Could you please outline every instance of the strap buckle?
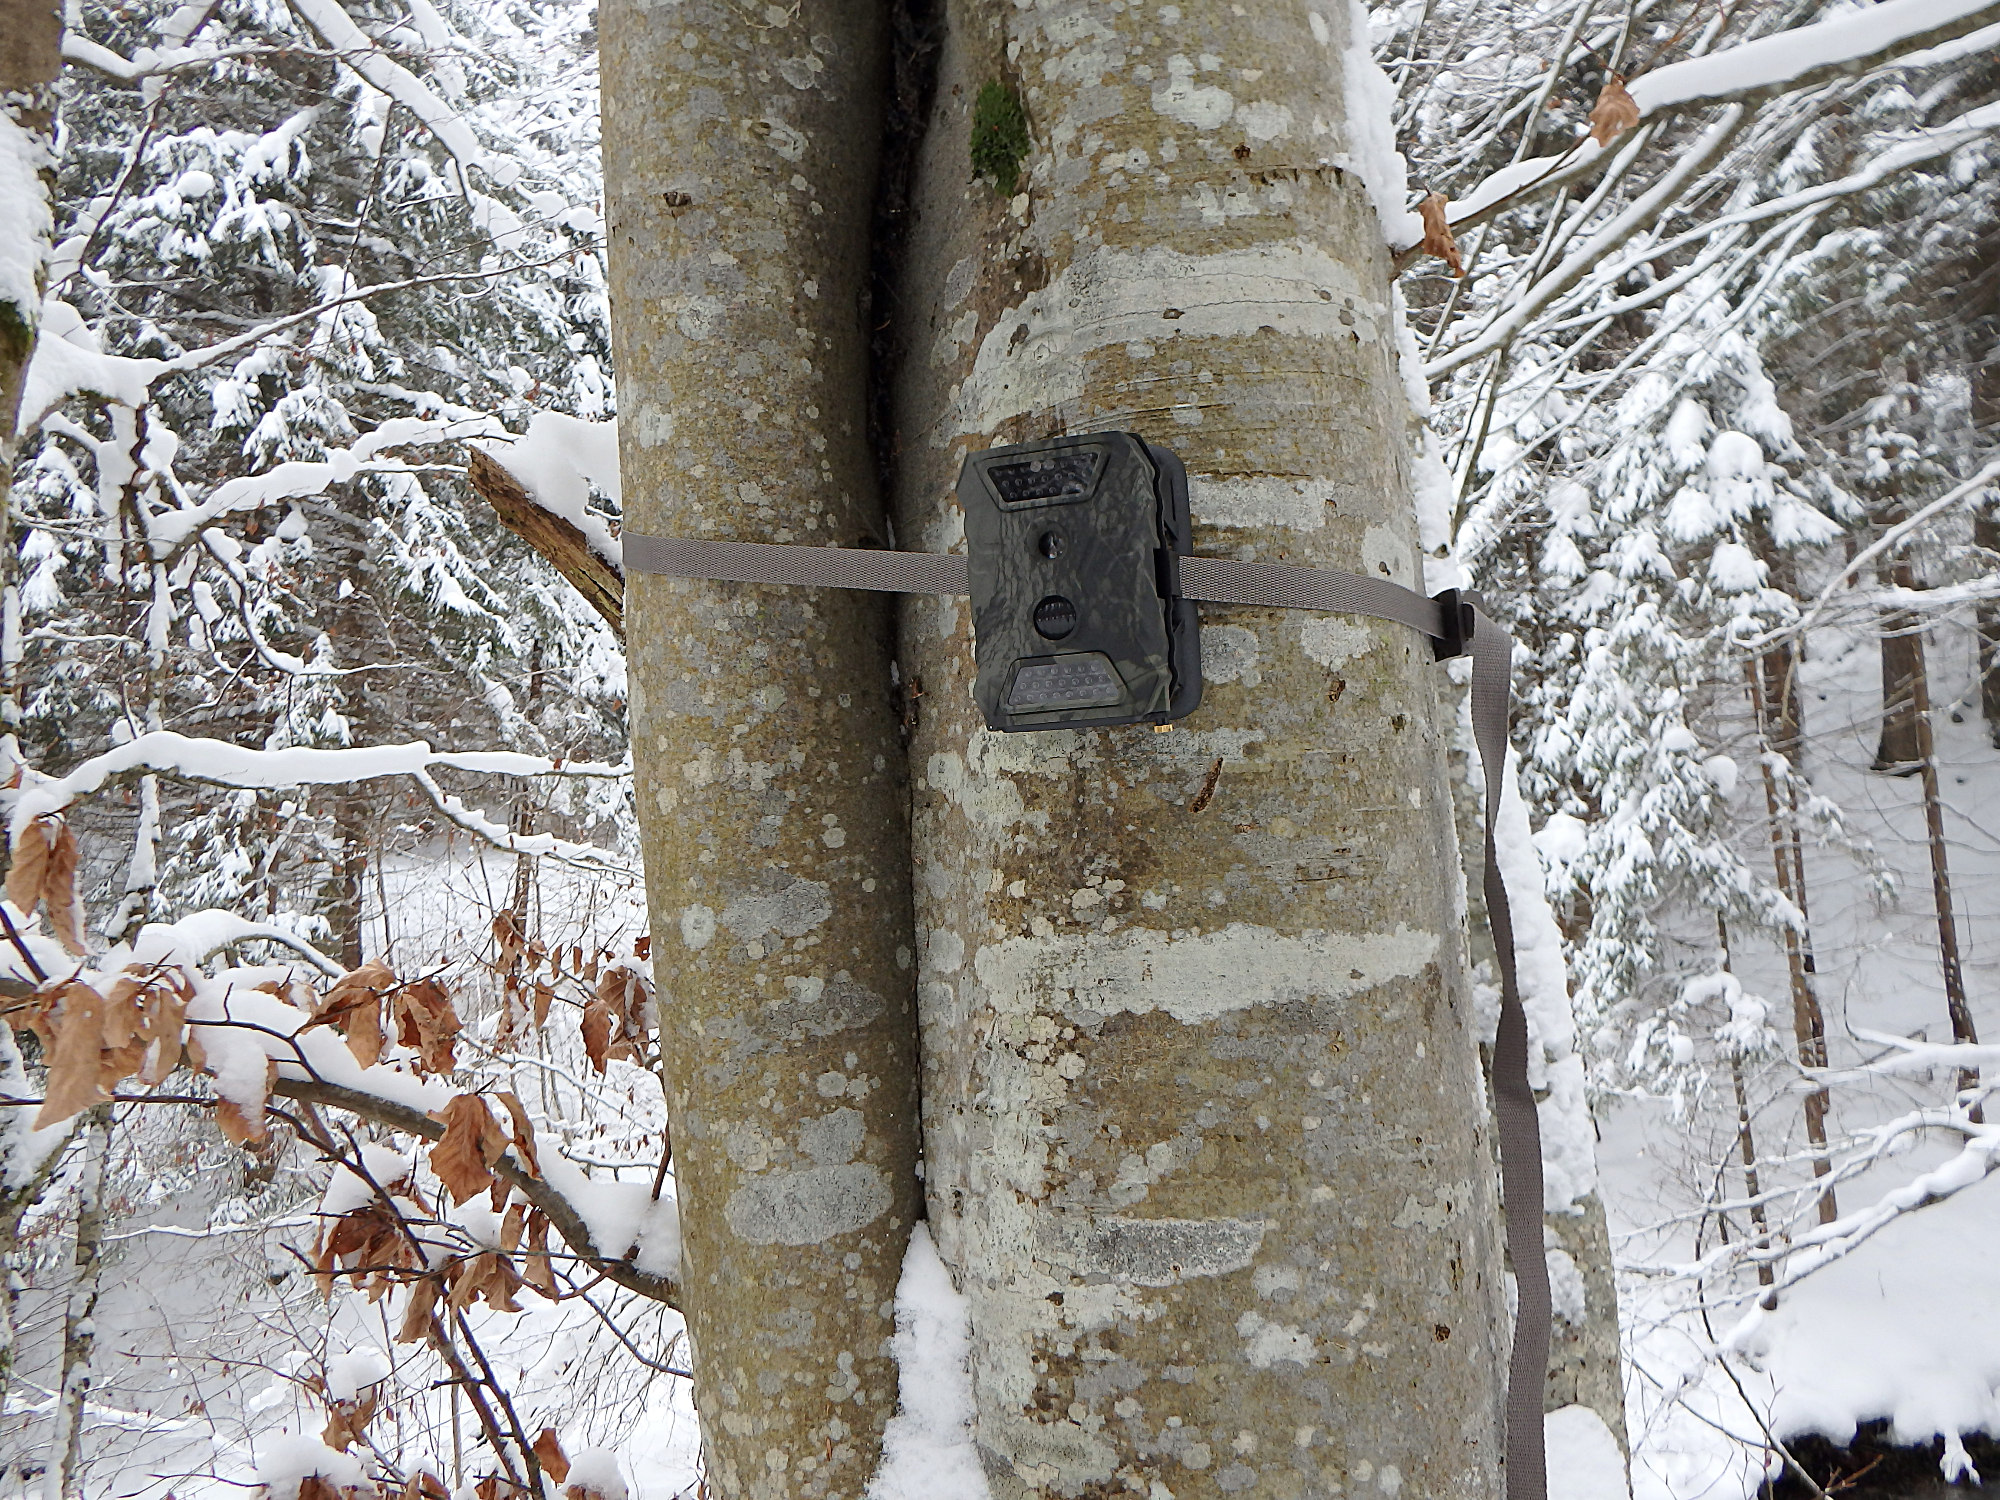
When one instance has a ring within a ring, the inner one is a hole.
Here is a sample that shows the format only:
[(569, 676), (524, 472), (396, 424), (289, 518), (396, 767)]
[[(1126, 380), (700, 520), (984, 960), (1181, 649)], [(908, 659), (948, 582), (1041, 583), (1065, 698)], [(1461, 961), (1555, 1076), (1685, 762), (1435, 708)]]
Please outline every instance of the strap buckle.
[(1431, 636), (1435, 661), (1443, 662), (1469, 653), (1476, 628), (1476, 615), (1472, 601), (1458, 588), (1447, 588), (1431, 598), (1440, 606), (1444, 634)]

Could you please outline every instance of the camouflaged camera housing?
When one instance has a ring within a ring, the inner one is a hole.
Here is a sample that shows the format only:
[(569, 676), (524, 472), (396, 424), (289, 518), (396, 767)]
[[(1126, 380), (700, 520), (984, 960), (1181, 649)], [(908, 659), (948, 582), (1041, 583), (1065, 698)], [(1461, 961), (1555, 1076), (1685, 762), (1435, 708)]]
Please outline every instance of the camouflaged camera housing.
[(1193, 549), (1185, 468), (1174, 454), (1131, 433), (1102, 433), (1034, 442), (975, 453), (964, 463), (957, 489), (967, 534), (977, 673), (973, 692), (990, 729), (1010, 731), (1170, 722), (1192, 712), (1201, 698), (1198, 608), (1180, 595), (1177, 559)]

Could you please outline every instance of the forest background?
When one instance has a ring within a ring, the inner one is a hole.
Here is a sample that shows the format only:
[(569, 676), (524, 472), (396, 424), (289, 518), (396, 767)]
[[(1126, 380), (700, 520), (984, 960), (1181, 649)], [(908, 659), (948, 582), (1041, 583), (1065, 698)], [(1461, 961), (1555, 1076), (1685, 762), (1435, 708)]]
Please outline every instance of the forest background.
[[(678, 1318), (663, 1298), (679, 1257), (626, 750), (615, 411), (605, 290), (595, 11), (581, 4), (190, 3), (71, 9), (52, 95), (7, 78), (0, 295), (16, 313), (0, 692), (11, 770), (1, 1069), (1, 1491), (120, 1495), (378, 1486), (413, 1496), (502, 1484), (667, 1497), (700, 1483)], [(1572, 1473), (1612, 1441), (1639, 1495), (1749, 1494), (1768, 1472), (1826, 1488), (1872, 1460), (1856, 1424), (1963, 1478), (2000, 1426), (2000, 1286), (1990, 1265), (2000, 1136), (1980, 1107), (1995, 1005), (2000, 773), (2000, 259), (1993, 255), (2000, 6), (1918, 0), (1873, 7), (1409, 3), (1358, 18), (1379, 73), (1351, 64), (1381, 128), (1365, 172), (1400, 270), (1405, 385), (1423, 421), (1416, 494), (1430, 585), (1477, 584), (1515, 631), (1519, 802), (1505, 798), (1503, 851), (1531, 944), (1558, 1343), (1550, 1406), (1592, 1415), (1550, 1433)], [(968, 166), (996, 219), (1021, 218), (1047, 172), (1028, 108), (1024, 151)], [(960, 331), (906, 326), (885, 308), (879, 359), (919, 358)], [(1257, 670), (1226, 628), (1203, 642), (1213, 681)], [(937, 15), (901, 13), (904, 56), (934, 47)], [(1168, 102), (1198, 109), (1209, 65), (1195, 56)], [(1203, 212), (1254, 213), (1267, 182)]]

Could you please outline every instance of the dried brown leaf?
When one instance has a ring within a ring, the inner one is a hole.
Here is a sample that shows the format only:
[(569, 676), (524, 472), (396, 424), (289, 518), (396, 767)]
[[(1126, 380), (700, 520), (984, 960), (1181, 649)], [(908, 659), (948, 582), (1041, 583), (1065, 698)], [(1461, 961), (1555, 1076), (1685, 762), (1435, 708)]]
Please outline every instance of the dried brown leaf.
[(495, 1179), (489, 1167), (507, 1150), (507, 1136), (480, 1096), (467, 1094), (454, 1097), (442, 1111), (433, 1113), (446, 1127), (444, 1135), (429, 1149), (430, 1166), (451, 1195), (454, 1204), (462, 1204), (493, 1185)]
[(329, 1404), (329, 1416), (321, 1436), (322, 1444), (336, 1451), (345, 1452), (351, 1443), (363, 1437), (367, 1426), (377, 1408), (377, 1399), (371, 1395), (365, 1395), (354, 1401), (334, 1401)]
[(516, 1095), (511, 1092), (501, 1092), (495, 1096), (506, 1109), (512, 1124), (511, 1142), (516, 1160), (533, 1177), (539, 1178), (541, 1174), (534, 1130), (524, 1107)]
[(1638, 124), (1640, 117), (1640, 109), (1627, 90), (1624, 77), (1614, 72), (1609, 74), (1590, 113), (1590, 137), (1601, 146), (1607, 146), (1619, 135)]
[(499, 950), (498, 968), (503, 971), (511, 969), (526, 945), (525, 937), (513, 912), (509, 910), (503, 910), (495, 916), (492, 925), (492, 933)]
[(194, 996), (193, 986), (184, 973), (178, 970), (153, 978), (139, 997), (143, 1012), (139, 1033), (147, 1048), (138, 1072), (141, 1081), (150, 1086), (159, 1084), (179, 1066), (182, 1055), (186, 1008)]
[(32, 914), (38, 904), (45, 905), (51, 930), (69, 952), (80, 955), (86, 952), (81, 938), (82, 914), (75, 881), (79, 852), (76, 836), (66, 823), (54, 815), (46, 815), (31, 822), (16, 841), (6, 886), (7, 897), (23, 914)]
[(430, 1323), (438, 1311), (438, 1277), (428, 1276), (410, 1287), (410, 1303), (402, 1312), (402, 1324), (396, 1328), (396, 1343), (401, 1344), (421, 1344), (430, 1338)]
[(382, 961), (375, 959), (339, 978), (320, 1001), (312, 1025), (332, 1023), (346, 1038), (350, 1050), (363, 1067), (373, 1066), (379, 1059), (386, 1040), (382, 1023), (382, 996), (396, 986), (395, 974)]
[(534, 1287), (544, 1295), (553, 1298), (558, 1296), (551, 1262), (548, 1255), (548, 1236), (551, 1222), (538, 1209), (528, 1213), (526, 1224), (526, 1248), (522, 1255), (523, 1277), (525, 1283)]
[(417, 1343), (429, 1340), (440, 1285), (435, 1277), (426, 1277), (412, 1285), (404, 1316), (395, 1338), (397, 1343)]
[(612, 1013), (601, 994), (593, 997), (586, 1005), (581, 1016), (581, 1032), (588, 1059), (599, 1074), (605, 1073), (613, 1026)]
[(561, 1447), (558, 1436), (555, 1429), (544, 1427), (533, 1445), (533, 1451), (543, 1473), (560, 1486), (565, 1480), (570, 1468), (570, 1464)]
[(1447, 200), (1444, 194), (1433, 192), (1418, 204), (1418, 210), (1424, 231), (1419, 249), (1444, 260), (1455, 277), (1464, 277), (1465, 268), (1447, 217)]
[(514, 1293), (523, 1283), (509, 1259), (497, 1253), (487, 1252), (457, 1263), (447, 1275), (452, 1283), (447, 1305), (454, 1310), (461, 1310), (480, 1300), (496, 1310), (518, 1313), (523, 1310), (514, 1299)]
[(554, 995), (554, 989), (547, 981), (537, 980), (534, 987), (533, 1014), (534, 1023), (537, 1028), (545, 1026)]
[(34, 1123), (35, 1130), (47, 1129), (108, 1098), (100, 1079), (101, 1043), (110, 1003), (90, 986), (74, 981), (62, 986), (44, 1012), (45, 1038), (52, 1036), (43, 1100)]

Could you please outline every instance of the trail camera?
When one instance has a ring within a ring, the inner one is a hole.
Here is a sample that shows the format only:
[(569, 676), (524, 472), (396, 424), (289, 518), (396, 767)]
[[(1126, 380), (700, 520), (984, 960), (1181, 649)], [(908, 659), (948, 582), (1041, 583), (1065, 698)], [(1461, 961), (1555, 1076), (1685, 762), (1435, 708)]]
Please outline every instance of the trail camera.
[(1169, 722), (1193, 712), (1202, 695), (1197, 604), (1181, 596), (1178, 559), (1192, 548), (1187, 479), (1179, 458), (1131, 433), (1102, 433), (987, 450), (966, 460), (956, 492), (965, 517), (977, 664), (974, 694), (990, 728), (1007, 731)]

